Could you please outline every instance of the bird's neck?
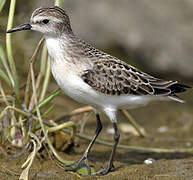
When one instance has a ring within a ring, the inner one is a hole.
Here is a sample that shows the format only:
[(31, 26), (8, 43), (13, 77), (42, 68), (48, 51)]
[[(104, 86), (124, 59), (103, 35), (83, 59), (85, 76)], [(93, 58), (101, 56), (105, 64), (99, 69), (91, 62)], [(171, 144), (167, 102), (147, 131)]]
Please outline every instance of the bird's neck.
[(45, 38), (48, 51), (49, 55), (50, 55), (51, 59), (55, 59), (55, 58), (61, 51), (61, 47), (60, 42), (57, 36), (54, 36), (46, 35)]
[(54, 35), (46, 35), (45, 37), (46, 43), (48, 50), (49, 55), (50, 55), (53, 60), (56, 59), (60, 59), (68, 54), (71, 53), (72, 39), (71, 41), (72, 37), (68, 35), (52, 36)]
[(90, 62), (90, 59), (86, 57), (86, 55), (84, 51), (83, 45), (80, 39), (77, 37), (73, 35), (74, 36), (61, 35), (63, 36), (45, 36), (48, 52), (51, 58), (51, 64), (53, 65), (62, 64), (68, 67), (72, 65), (75, 69), (78, 65), (79, 69), (85, 69), (85, 67), (89, 67), (92, 66), (92, 62)]

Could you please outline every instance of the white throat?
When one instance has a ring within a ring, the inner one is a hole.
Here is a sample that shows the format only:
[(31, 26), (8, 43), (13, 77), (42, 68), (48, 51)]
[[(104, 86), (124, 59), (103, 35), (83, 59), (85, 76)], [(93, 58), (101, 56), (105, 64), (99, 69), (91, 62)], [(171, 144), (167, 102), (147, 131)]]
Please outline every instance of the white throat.
[(48, 50), (48, 52), (52, 59), (56, 59), (54, 58), (57, 57), (61, 52), (62, 51), (59, 38), (55, 36), (45, 36), (46, 43)]

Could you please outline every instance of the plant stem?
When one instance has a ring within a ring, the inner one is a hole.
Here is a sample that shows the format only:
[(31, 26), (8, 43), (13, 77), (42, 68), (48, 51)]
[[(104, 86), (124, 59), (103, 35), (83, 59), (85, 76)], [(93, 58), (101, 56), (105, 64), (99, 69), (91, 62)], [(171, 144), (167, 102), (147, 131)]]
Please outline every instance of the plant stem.
[(9, 67), (7, 61), (5, 53), (2, 45), (0, 43), (0, 60), (6, 71), (8, 76), (11, 83), (12, 88), (14, 85), (14, 81)]
[(40, 71), (42, 74), (43, 76), (45, 74), (47, 62), (48, 55), (47, 48), (46, 44), (44, 43), (42, 50), (41, 57), (41, 62), (39, 63), (41, 63), (40, 67)]
[[(24, 103), (26, 107), (31, 106), (29, 105), (30, 93), (31, 79), (31, 75), (30, 70), (28, 73), (26, 86), (25, 93)], [(30, 62), (33, 64), (34, 63), (36, 59), (41, 46), (44, 40), (44, 38), (41, 38), (41, 39), (38, 44), (37, 47), (36, 47), (34, 52), (30, 60)]]
[[(157, 148), (151, 148), (139, 146), (134, 146), (120, 145), (121, 144), (117, 145), (117, 148), (129, 150), (132, 150), (141, 152), (145, 152), (162, 153), (193, 153), (193, 148), (185, 148), (179, 149), (181, 148), (173, 149)], [(99, 140), (98, 139), (94, 141), (97, 142), (95, 143), (101, 144), (103, 145), (112, 147), (114, 144), (110, 142)], [(84, 139), (91, 141), (93, 139), (87, 135), (79, 134), (81, 133), (76, 133), (76, 136), (81, 138)], [(65, 133), (69, 133), (70, 134), (71, 132), (69, 130), (65, 129), (61, 130), (65, 132)]]
[(147, 137), (147, 135), (144, 129), (145, 128), (143, 128), (138, 124), (137, 124), (133, 118), (128, 112), (127, 110), (122, 109), (121, 111), (126, 118), (126, 120), (127, 118), (129, 122), (135, 129), (141, 137)]
[(0, 83), (0, 92), (6, 105), (9, 106), (9, 103), (7, 99), (4, 91), (2, 87), (1, 82)]
[[(12, 74), (12, 76), (14, 80), (14, 84), (13, 88), (16, 95), (16, 99), (18, 102), (20, 97), (19, 90), (19, 82), (16, 68), (15, 63), (13, 56), (11, 42), (11, 34), (6, 34), (6, 47), (8, 59)], [(14, 15), (15, 9), (16, 0), (11, 0), (10, 4), (9, 15), (8, 19), (7, 30), (11, 29), (12, 27)]]
[(55, 6), (63, 7), (64, 1), (65, 0), (56, 0), (55, 2)]
[(78, 115), (82, 113), (93, 111), (93, 108), (90, 106), (86, 106), (84, 107), (78, 108), (68, 113), (66, 113), (61, 116), (54, 119), (55, 122), (57, 122), (64, 119), (65, 118), (70, 117), (76, 115)]
[(9, 78), (1, 68), (0, 70), (0, 76), (6, 83), (9, 87), (12, 87), (11, 82)]
[(44, 135), (47, 143), (50, 149), (54, 155), (60, 162), (65, 163), (67, 162), (61, 158), (57, 153), (54, 148), (47, 135), (47, 131), (43, 123), (43, 120), (42, 120), (38, 104), (37, 95), (36, 93), (35, 80), (33, 68), (33, 64), (31, 61), (30, 66), (30, 70), (32, 82), (32, 87), (34, 96), (34, 100), (37, 114), (40, 125)]
[[(139, 146), (131, 146), (123, 145), (119, 145), (116, 147), (123, 149), (132, 150), (142, 152), (162, 153), (193, 153), (193, 148), (182, 148), (174, 149), (156, 148), (150, 148)], [(32, 115), (29, 113), (24, 111), (17, 108), (10, 106), (8, 106), (1, 112), (0, 117), (0, 121), (1, 119), (7, 110), (11, 109), (27, 117), (29, 117)], [(96, 140), (95, 142), (99, 144), (101, 144), (107, 146), (113, 146), (114, 144), (109, 142), (100, 140)], [(78, 133), (76, 133), (76, 136), (83, 139), (89, 140), (89, 141), (93, 139), (87, 135), (82, 134)], [(44, 121), (45, 124), (49, 126), (57, 126), (57, 125), (54, 121), (50, 120), (49, 119), (49, 123), (48, 121)], [(64, 129), (63, 130), (64, 132), (70, 134), (71, 132), (70, 130)], [(36, 120), (39, 120), (39, 118), (35, 116), (32, 117)], [(64, 160), (60, 160), (62, 163), (62, 161), (66, 162)], [(53, 147), (51, 148), (55, 149)], [(55, 150), (54, 150), (55, 152), (57, 154)], [(52, 147), (52, 144), (51, 145)]]
[(75, 126), (74, 122), (69, 121), (64, 123), (63, 123), (57, 126), (52, 127), (48, 128), (48, 132), (55, 132), (65, 128), (71, 127)]
[[(43, 101), (38, 104), (38, 108), (41, 108), (48, 104), (53, 98), (60, 94), (61, 90), (62, 89), (57, 89), (56, 91), (52, 92), (52, 94), (43, 100)], [(32, 113), (35, 113), (36, 111), (36, 109), (34, 109), (33, 108)]]
[(45, 74), (43, 83), (42, 90), (39, 101), (41, 101), (39, 102), (43, 101), (44, 98), (46, 93), (47, 88), (49, 83), (50, 75), (50, 59), (48, 56), (47, 60), (47, 64)]

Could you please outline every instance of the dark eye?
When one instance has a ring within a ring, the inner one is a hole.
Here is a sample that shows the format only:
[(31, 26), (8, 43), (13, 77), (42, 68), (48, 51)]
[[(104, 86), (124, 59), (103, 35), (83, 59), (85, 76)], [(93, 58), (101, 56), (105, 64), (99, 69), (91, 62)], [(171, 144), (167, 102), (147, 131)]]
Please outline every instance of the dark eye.
[(42, 22), (45, 24), (49, 23), (49, 20), (48, 19), (44, 19)]

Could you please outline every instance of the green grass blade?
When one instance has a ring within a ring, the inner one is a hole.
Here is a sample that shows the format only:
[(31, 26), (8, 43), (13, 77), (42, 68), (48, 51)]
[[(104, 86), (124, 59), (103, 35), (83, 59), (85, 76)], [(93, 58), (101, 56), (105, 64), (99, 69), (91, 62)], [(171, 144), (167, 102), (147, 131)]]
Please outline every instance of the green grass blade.
[[(76, 171), (78, 174), (83, 175), (89, 175), (88, 172), (88, 171), (87, 167), (82, 167)], [(91, 167), (91, 173), (95, 173), (96, 172), (94, 168)]]
[(44, 99), (47, 89), (49, 83), (50, 75), (50, 59), (48, 56), (47, 60), (46, 69), (43, 83), (42, 87), (42, 91), (40, 97), (40, 101), (42, 101)]
[[(16, 68), (15, 63), (13, 56), (12, 50), (11, 39), (11, 34), (8, 34), (7, 32), (6, 37), (6, 45), (7, 55), (11, 71), (13, 76), (14, 82), (14, 84), (13, 89), (16, 95), (16, 98), (18, 101), (20, 96), (19, 91), (19, 82)], [(16, 0), (11, 0), (10, 5), (8, 20), (7, 29), (8, 30), (12, 28), (13, 21), (15, 9)]]
[(6, 0), (0, 0), (0, 12), (1, 12), (5, 4)]
[(63, 7), (64, 1), (65, 0), (56, 0), (55, 3), (56, 6)]
[[(58, 89), (52, 93), (51, 94), (51, 95), (46, 98), (41, 102), (40, 103), (38, 106), (38, 108), (41, 108), (45, 106), (46, 105), (57, 96), (60, 94), (61, 90), (60, 88)], [(36, 109), (34, 109), (33, 108), (32, 113), (36, 112)]]
[(7, 63), (7, 61), (3, 47), (1, 43), (0, 44), (0, 61), (4, 67), (8, 76), (11, 83), (12, 87), (14, 86), (14, 82), (11, 72)]
[(44, 118), (54, 109), (54, 105), (50, 106), (42, 115), (42, 118)]
[(41, 62), (40, 60), (41, 64), (40, 67), (40, 71), (42, 74), (43, 76), (45, 74), (47, 63), (48, 53), (46, 44), (44, 43), (42, 50), (41, 57)]
[(0, 77), (6, 82), (9, 87), (11, 87), (11, 82), (8, 77), (2, 69), (0, 69)]
[[(1, 84), (1, 80), (0, 82), (0, 94), (1, 94), (6, 105), (9, 106), (9, 103), (7, 99), (4, 91)], [(0, 116), (1, 116), (0, 119), (1, 121), (1, 117), (3, 117), (1, 114), (2, 114), (4, 110), (1, 112)]]

